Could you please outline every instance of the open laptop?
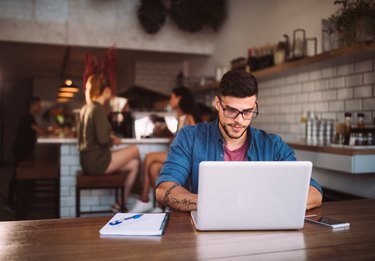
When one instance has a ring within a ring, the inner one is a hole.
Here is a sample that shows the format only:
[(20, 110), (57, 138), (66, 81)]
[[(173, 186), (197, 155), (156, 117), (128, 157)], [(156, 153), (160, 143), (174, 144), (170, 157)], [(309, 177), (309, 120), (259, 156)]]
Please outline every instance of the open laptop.
[(264, 162), (204, 161), (199, 164), (199, 178), (197, 211), (191, 211), (191, 217), (197, 230), (268, 230), (299, 229), (303, 227), (309, 186), (312, 168), (312, 163), (308, 161), (268, 161)]

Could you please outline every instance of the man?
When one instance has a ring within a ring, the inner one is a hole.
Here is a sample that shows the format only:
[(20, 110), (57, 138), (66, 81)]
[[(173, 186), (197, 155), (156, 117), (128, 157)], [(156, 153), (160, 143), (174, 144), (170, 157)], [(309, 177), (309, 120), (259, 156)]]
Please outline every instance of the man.
[(16, 138), (15, 142), (13, 146), (13, 153), (16, 163), (16, 164), (27, 157), (31, 157), (34, 151), (35, 145), (37, 141), (37, 137), (41, 135), (46, 133), (46, 130), (38, 124), (35, 118), (41, 111), (41, 99), (38, 97), (33, 97), (30, 101), (28, 111), (21, 119), (17, 129)]
[[(38, 124), (35, 118), (41, 111), (41, 99), (35, 96), (31, 98), (28, 104), (28, 110), (24, 116), (21, 119), (18, 125), (16, 133), (16, 138), (13, 144), (12, 150), (15, 162), (14, 163), (14, 171), (21, 161), (33, 158), (34, 151), (38, 136), (48, 132)], [(9, 205), (13, 208), (15, 207), (16, 187), (16, 176), (15, 171), (11, 178), (9, 185), (8, 195)]]
[[(197, 210), (198, 172), (199, 162), (204, 161), (296, 161), (294, 151), (282, 141), (280, 137), (249, 126), (258, 114), (258, 106), (257, 102), (258, 90), (257, 81), (254, 76), (243, 71), (232, 70), (226, 73), (220, 83), (218, 94), (215, 98), (215, 106), (218, 113), (218, 120), (212, 122), (199, 124), (195, 126), (187, 126), (180, 130), (172, 144), (168, 155), (156, 184), (156, 197), (159, 202), (175, 210), (184, 211)], [(322, 199), (322, 189), (316, 181), (311, 178), (306, 209), (310, 209), (321, 205)], [(189, 190), (185, 188), (190, 181)]]

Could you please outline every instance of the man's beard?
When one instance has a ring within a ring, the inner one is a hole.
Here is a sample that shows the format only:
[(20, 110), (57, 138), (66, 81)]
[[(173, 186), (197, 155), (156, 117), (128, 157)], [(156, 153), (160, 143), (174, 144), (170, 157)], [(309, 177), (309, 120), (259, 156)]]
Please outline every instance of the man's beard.
[[(244, 134), (245, 132), (246, 134), (247, 128), (249, 126), (245, 126), (233, 123), (234, 124), (226, 124), (228, 125), (223, 124), (219, 119), (219, 123), (226, 134), (227, 136), (233, 139), (237, 139), (241, 138)], [(235, 136), (230, 133), (228, 126), (230, 127), (232, 126), (241, 127), (243, 128), (243, 132), (238, 135)]]

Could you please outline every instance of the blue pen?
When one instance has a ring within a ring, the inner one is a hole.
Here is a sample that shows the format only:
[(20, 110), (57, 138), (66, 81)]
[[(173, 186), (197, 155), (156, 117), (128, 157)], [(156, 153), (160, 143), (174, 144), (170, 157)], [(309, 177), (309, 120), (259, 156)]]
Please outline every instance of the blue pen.
[(132, 219), (138, 219), (142, 216), (144, 215), (142, 214), (137, 214), (135, 215), (121, 219), (113, 221), (109, 223), (111, 226), (120, 224), (121, 223), (124, 221)]

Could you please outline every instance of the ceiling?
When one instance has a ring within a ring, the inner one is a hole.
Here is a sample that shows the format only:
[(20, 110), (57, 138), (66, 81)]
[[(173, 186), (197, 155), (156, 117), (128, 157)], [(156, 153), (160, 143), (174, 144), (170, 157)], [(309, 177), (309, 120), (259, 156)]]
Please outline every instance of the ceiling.
[[(0, 67), (3, 72), (14, 77), (51, 78), (62, 78), (64, 59), (68, 46), (69, 48), (69, 57), (66, 66), (67, 73), (73, 78), (78, 78), (82, 77), (85, 68), (84, 59), (86, 53), (92, 53), (98, 57), (103, 57), (109, 49), (103, 48), (76, 46), (69, 46), (45, 44), (22, 43), (16, 42), (8, 42), (0, 41)], [(151, 62), (155, 61), (172, 62), (179, 62), (199, 56), (197, 55), (178, 53), (171, 53), (147, 51), (116, 49), (117, 71), (122, 72), (126, 67), (133, 66), (135, 61), (146, 61)]]

